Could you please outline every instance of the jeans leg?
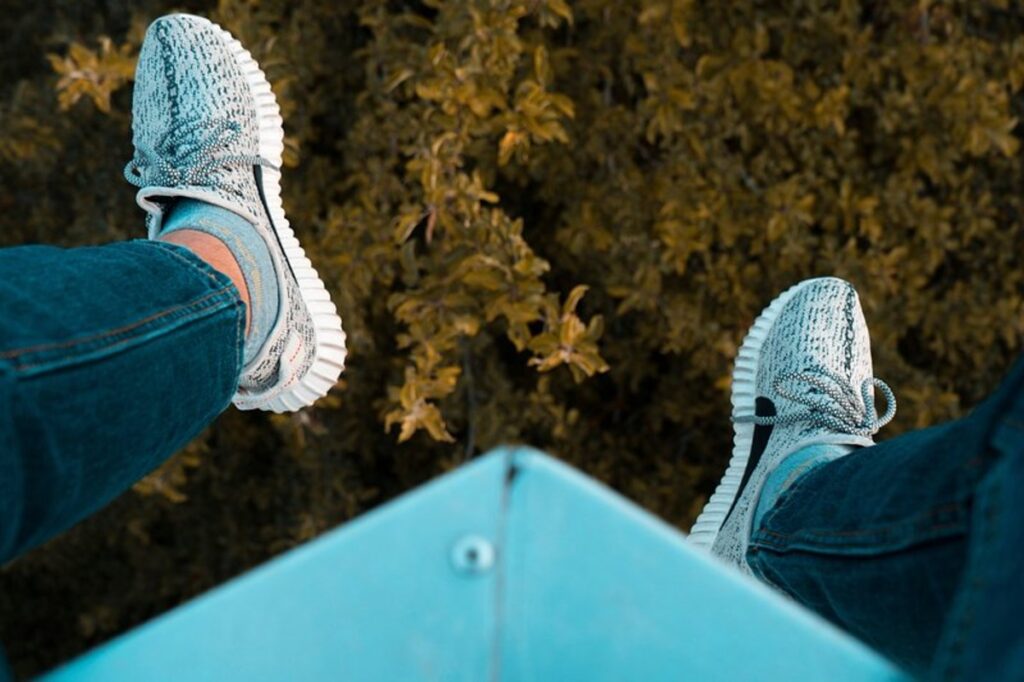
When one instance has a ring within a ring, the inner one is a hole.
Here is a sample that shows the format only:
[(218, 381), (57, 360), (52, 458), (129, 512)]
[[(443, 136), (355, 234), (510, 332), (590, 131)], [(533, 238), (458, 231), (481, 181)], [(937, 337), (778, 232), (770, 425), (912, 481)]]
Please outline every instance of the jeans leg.
[(932, 671), (935, 680), (1024, 680), (1024, 628), (1019, 624), (1024, 610), (1024, 391), (1018, 391), (1014, 402), (999, 420), (990, 443), (996, 462), (987, 473), (978, 488), (970, 531), (966, 571), (946, 624)]
[(0, 249), (0, 446), (0, 562), (21, 554), (99, 509), (189, 441), (230, 403), (239, 376), (244, 328), (244, 306), (229, 279), (180, 246), (141, 240), (98, 247), (71, 249), (37, 246)]
[(969, 544), (973, 543), (972, 518), (982, 481), (1001, 457), (989, 446), (995, 427), (1024, 388), (1024, 361), (1020, 361), (999, 389), (966, 418), (904, 435), (821, 466), (801, 478), (766, 515), (751, 539), (748, 561), (756, 574), (917, 674), (926, 674), (935, 658), (947, 616), (965, 575)]

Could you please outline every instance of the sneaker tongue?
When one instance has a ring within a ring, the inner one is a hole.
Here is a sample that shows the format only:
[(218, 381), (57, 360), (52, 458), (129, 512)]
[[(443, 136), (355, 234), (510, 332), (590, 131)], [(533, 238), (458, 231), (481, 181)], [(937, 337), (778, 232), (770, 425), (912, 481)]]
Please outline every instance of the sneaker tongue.
[(242, 206), (240, 202), (231, 201), (219, 193), (203, 187), (166, 187), (152, 186), (140, 189), (136, 195), (136, 202), (150, 216), (147, 221), (148, 239), (155, 239), (159, 233), (169, 205), (176, 200), (182, 198), (189, 198), (208, 203), (232, 211), (251, 223), (255, 224), (259, 222), (259, 218), (253, 215)]

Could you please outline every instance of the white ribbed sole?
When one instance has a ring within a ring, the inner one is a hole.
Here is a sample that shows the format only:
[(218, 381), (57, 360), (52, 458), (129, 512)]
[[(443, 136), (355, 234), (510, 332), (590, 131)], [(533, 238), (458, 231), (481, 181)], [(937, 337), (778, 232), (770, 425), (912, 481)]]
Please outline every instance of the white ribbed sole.
[(312, 404), (331, 390), (343, 369), (346, 355), (345, 336), (340, 318), (327, 290), (294, 234), (285, 215), (280, 194), (280, 171), (284, 146), (283, 120), (275, 96), (265, 75), (249, 51), (227, 31), (209, 21), (230, 50), (249, 84), (258, 113), (260, 156), (274, 165), (275, 169), (263, 168), (262, 187), (272, 222), (284, 251), (284, 255), (294, 272), (302, 299), (314, 324), (316, 341), (313, 360), (302, 376), (280, 377), (278, 383), (282, 390), (272, 389), (259, 396), (234, 401), (238, 409), (259, 409), (280, 412), (294, 411)]
[(759, 366), (759, 359), (762, 346), (780, 312), (797, 292), (817, 280), (807, 280), (791, 287), (777, 297), (759, 316), (743, 341), (735, 363), (732, 379), (732, 413), (734, 429), (734, 448), (727, 470), (716, 489), (692, 527), (688, 539), (695, 546), (710, 549), (714, 543), (738, 494), (752, 446), (754, 424), (735, 422), (737, 416), (754, 414), (756, 401), (755, 384)]

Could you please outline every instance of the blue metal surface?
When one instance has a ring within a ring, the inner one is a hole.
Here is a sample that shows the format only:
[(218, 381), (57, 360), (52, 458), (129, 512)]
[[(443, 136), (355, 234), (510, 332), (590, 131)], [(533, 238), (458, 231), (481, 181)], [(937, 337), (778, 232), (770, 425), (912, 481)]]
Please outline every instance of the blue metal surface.
[(412, 680), (803, 680), (903, 680), (902, 674), (874, 653), (809, 613), (688, 546), (682, 535), (601, 485), (538, 452), (524, 448), (500, 449), (93, 651), (48, 675), (46, 681), (123, 680), (365, 680), (374, 682)]
[(273, 561), (89, 653), (44, 678), (49, 681), (160, 682), (210, 681), (225, 682), (374, 680), (446, 680), (478, 682), (489, 678), (494, 627), (494, 573), (469, 574), (453, 569), (450, 551), (465, 535), (496, 536), (505, 470), (501, 457), (479, 460)]
[(690, 547), (680, 533), (600, 484), (535, 451), (519, 451), (515, 460), (523, 473), (511, 488), (506, 535), (508, 549), (502, 660), (503, 680), (698, 680), (702, 681), (777, 680), (901, 680), (906, 678), (873, 651), (772, 590)]

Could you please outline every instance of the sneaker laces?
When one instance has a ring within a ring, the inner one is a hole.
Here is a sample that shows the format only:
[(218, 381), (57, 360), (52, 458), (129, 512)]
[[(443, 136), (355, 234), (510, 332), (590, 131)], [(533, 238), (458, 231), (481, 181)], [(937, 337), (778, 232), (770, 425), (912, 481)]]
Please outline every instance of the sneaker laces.
[(209, 186), (213, 184), (210, 177), (215, 169), (233, 165), (261, 165), (273, 168), (273, 165), (258, 155), (228, 154), (220, 153), (241, 135), (242, 127), (237, 121), (220, 118), (205, 118), (183, 121), (167, 131), (153, 149), (143, 145), (137, 145), (136, 156), (125, 166), (124, 175), (128, 182), (137, 187), (158, 186), (176, 187), (183, 185)]
[[(896, 414), (896, 400), (893, 390), (883, 381), (874, 377), (867, 378), (861, 383), (859, 396), (850, 383), (838, 375), (824, 370), (813, 372), (792, 372), (780, 374), (773, 383), (773, 390), (781, 396), (807, 407), (805, 411), (773, 416), (743, 415), (734, 418), (735, 422), (777, 426), (786, 426), (809, 422), (822, 428), (852, 435), (871, 436), (891, 421)], [(876, 410), (872, 393), (873, 386), (879, 388), (885, 398), (887, 405), (886, 411), (880, 418)], [(818, 389), (818, 393), (798, 392), (796, 388), (800, 384), (806, 384)]]

